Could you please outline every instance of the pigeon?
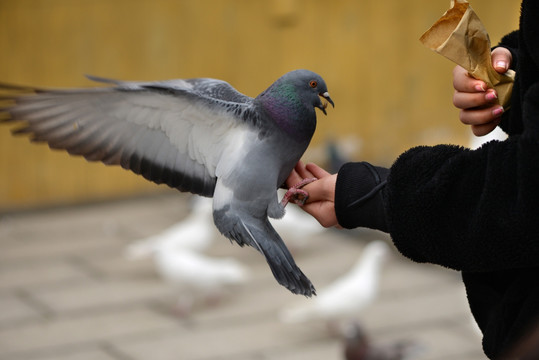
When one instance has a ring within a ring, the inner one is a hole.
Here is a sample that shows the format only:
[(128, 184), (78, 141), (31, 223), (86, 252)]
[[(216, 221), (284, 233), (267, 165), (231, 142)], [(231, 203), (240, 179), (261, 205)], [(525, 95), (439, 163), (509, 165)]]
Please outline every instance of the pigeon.
[(183, 314), (189, 313), (194, 304), (198, 300), (203, 300), (220, 298), (228, 287), (245, 283), (249, 278), (248, 271), (246, 267), (233, 258), (214, 258), (189, 249), (181, 248), (171, 248), (165, 243), (155, 248), (152, 254), (157, 273), (165, 281), (178, 289), (181, 295), (178, 301), (178, 310)]
[(157, 273), (163, 280), (178, 290), (180, 295), (177, 302), (178, 314), (187, 315), (197, 301), (212, 301), (221, 299), (229, 287), (236, 287), (244, 283), (250, 278), (248, 269), (234, 258), (217, 258), (208, 256), (192, 250), (179, 248), (171, 248), (163, 246), (157, 246), (152, 253), (153, 259)]
[(362, 327), (358, 322), (353, 322), (346, 330), (343, 334), (344, 349), (343, 354), (345, 360), (403, 360), (415, 358), (420, 353), (424, 350), (420, 344), (414, 341), (408, 340), (401, 340), (390, 343), (382, 344), (376, 344), (372, 342)]
[(128, 259), (138, 259), (146, 257), (152, 254), (158, 247), (167, 246), (171, 248), (185, 249), (199, 252), (207, 249), (211, 244), (216, 234), (212, 225), (212, 206), (210, 198), (196, 196), (193, 200), (192, 210), (186, 218), (155, 235), (142, 239), (136, 241), (128, 245), (125, 254)]
[(374, 301), (378, 292), (378, 279), (382, 264), (389, 254), (389, 247), (383, 240), (375, 240), (366, 245), (361, 255), (349, 272), (336, 280), (327, 287), (320, 290), (317, 298), (303, 304), (287, 308), (281, 311), (279, 315), (282, 322), (289, 323), (300, 323), (315, 320), (323, 320), (333, 327), (339, 326), (339, 321), (346, 321), (350, 317), (355, 316)]
[[(182, 191), (213, 198), (213, 217), (215, 225), (224, 236), (242, 246), (249, 245), (263, 254), (277, 282), (292, 292), (309, 297), (316, 294), (314, 286), (298, 266), (281, 238), (268, 221), (268, 217), (281, 218), (287, 201), (278, 201), (277, 192), (307, 148), (316, 128), (316, 108), (320, 109), (325, 115), (328, 104), (334, 105), (324, 80), (312, 71), (301, 69), (286, 73), (254, 98), (242, 94), (225, 81), (206, 78), (181, 79), (152, 82), (128, 82), (89, 76), (91, 80), (106, 83), (112, 86), (83, 89), (54, 90), (3, 84), (0, 88), (0, 101), (0, 118), (6, 121), (25, 122), (23, 126), (14, 130), (14, 134), (30, 134), (33, 141), (47, 142), (50, 148), (67, 150), (70, 154), (83, 156), (90, 161), (100, 161), (108, 165), (119, 165), (158, 184), (164, 184)], [(304, 196), (303, 182), (289, 189), (288, 195)]]

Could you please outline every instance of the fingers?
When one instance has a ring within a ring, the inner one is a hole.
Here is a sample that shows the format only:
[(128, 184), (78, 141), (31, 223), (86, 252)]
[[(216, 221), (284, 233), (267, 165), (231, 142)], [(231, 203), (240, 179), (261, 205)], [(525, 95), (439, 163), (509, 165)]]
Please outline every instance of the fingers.
[(286, 181), (286, 184), (287, 188), (290, 188), (301, 182), (304, 178), (315, 177), (311, 174), (310, 176), (304, 166), (303, 162), (299, 161), (296, 165), (294, 169), (288, 177)]
[(286, 184), (288, 188), (292, 187), (299, 183), (304, 179), (309, 178), (317, 178), (317, 180), (304, 186), (302, 189), (309, 193), (309, 196), (305, 204), (321, 201), (328, 201), (333, 202), (334, 198), (335, 185), (336, 181), (336, 174), (332, 175), (317, 165), (312, 163), (305, 165), (303, 162), (299, 161), (292, 172), (286, 180)]
[(301, 161), (299, 161), (296, 165), (295, 170), (301, 178), (300, 181), (303, 179), (317, 177), (317, 176), (310, 172), (306, 165)]
[(496, 128), (500, 121), (500, 119), (497, 119), (493, 121), (488, 123), (477, 125), (471, 125), (471, 129), (472, 131), (475, 136), (483, 136), (488, 134)]
[(336, 174), (333, 175), (325, 176), (303, 187), (304, 190), (310, 194), (306, 202), (306, 204), (317, 202), (329, 202), (333, 203), (335, 195)]
[(300, 182), (302, 179), (299, 175), (295, 169), (294, 168), (286, 180), (285, 184), (288, 189), (292, 187), (296, 184)]
[(487, 124), (494, 122), (499, 123), (501, 115), (503, 114), (503, 107), (499, 105), (496, 105), (487, 107), (477, 108), (462, 109), (459, 114), (460, 121), (464, 124), (473, 126)]
[(308, 163), (305, 167), (307, 171), (315, 177), (319, 179), (331, 175), (331, 174), (317, 165), (313, 163)]
[(454, 89), (458, 92), (471, 93), (480, 92), (484, 92), (487, 90), (487, 86), (485, 82), (481, 80), (476, 79), (469, 75), (468, 71), (460, 66), (456, 66), (453, 70), (453, 85)]
[[(487, 85), (483, 81), (473, 78), (463, 67), (457, 66), (453, 70), (453, 86), (455, 90), (453, 97), (453, 102), (454, 106), (461, 110), (459, 114), (459, 118), (462, 123), (472, 126), (472, 130), (476, 136), (484, 135), (493, 130), (499, 124), (501, 116), (504, 110), (502, 106), (498, 104), (497, 95), (495, 89), (487, 89)], [(492, 63), (497, 72), (505, 73), (511, 64), (512, 58), (510, 51), (505, 48), (500, 47), (495, 49), (492, 53)]]
[(491, 58), (492, 56), (492, 64), (495, 70), (499, 73), (503, 73), (507, 72), (512, 61), (512, 57), (511, 52), (507, 49), (502, 47), (498, 47), (492, 51)]
[[(453, 87), (458, 92), (472, 93), (481, 92), (487, 92), (487, 86), (485, 82), (481, 80), (473, 78), (468, 72), (467, 70), (460, 66), (456, 66), (453, 70)], [(492, 53), (492, 64), (496, 71), (500, 73), (504, 73), (508, 70), (512, 60), (512, 56), (509, 50), (502, 47), (495, 48)]]
[(465, 92), (455, 91), (453, 98), (453, 102), (454, 106), (460, 109), (465, 109), (474, 108), (497, 103), (497, 92), (493, 89), (489, 89), (484, 92)]

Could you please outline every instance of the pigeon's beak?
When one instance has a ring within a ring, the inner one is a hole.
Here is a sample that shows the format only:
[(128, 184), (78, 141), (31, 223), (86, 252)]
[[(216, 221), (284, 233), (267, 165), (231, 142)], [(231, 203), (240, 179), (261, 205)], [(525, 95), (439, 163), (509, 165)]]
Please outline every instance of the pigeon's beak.
[(329, 94), (327, 91), (323, 93), (320, 93), (319, 96), (323, 98), (328, 102), (320, 103), (320, 105), (318, 107), (322, 110), (325, 115), (327, 115), (326, 109), (328, 105), (328, 103), (332, 105), (332, 107), (334, 107), (334, 103), (332, 99), (331, 99)]

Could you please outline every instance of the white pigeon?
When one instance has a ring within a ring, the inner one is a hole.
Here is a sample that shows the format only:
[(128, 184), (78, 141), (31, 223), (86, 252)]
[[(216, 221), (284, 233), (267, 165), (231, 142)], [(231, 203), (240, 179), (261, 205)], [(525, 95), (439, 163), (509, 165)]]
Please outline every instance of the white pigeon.
[(245, 283), (249, 277), (246, 267), (233, 258), (213, 258), (188, 249), (174, 248), (172, 249), (166, 246), (156, 248), (153, 257), (158, 274), (166, 281), (173, 286), (177, 288), (180, 293), (180, 297), (178, 301), (178, 308), (182, 313), (186, 313), (190, 311), (195, 302), (200, 300), (217, 299), (221, 297), (225, 294), (228, 287)]
[(320, 291), (317, 297), (310, 300), (303, 301), (302, 305), (286, 308), (279, 313), (280, 320), (286, 323), (299, 323), (314, 320), (323, 320), (329, 322), (338, 322), (355, 316), (374, 301), (378, 293), (379, 274), (382, 264), (389, 254), (389, 246), (383, 241), (377, 240), (369, 243), (364, 249), (360, 257), (350, 271)]
[(202, 251), (207, 249), (211, 244), (214, 238), (219, 235), (213, 225), (212, 212), (212, 199), (200, 196), (195, 196), (193, 200), (192, 211), (181, 222), (177, 223), (157, 234), (134, 242), (127, 247), (125, 254), (128, 259), (137, 259), (150, 256), (156, 249), (165, 246), (171, 249), (186, 249), (196, 251)]

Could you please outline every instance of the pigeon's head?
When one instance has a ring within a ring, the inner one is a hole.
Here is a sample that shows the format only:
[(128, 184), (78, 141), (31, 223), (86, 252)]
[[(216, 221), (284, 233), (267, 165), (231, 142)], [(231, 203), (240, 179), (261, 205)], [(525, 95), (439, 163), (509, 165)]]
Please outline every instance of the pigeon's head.
[(314, 115), (314, 108), (318, 108), (326, 114), (326, 108), (329, 102), (333, 106), (335, 105), (329, 95), (326, 84), (320, 75), (308, 70), (294, 70), (283, 75), (266, 90), (260, 94), (257, 98), (272, 115), (275, 118), (281, 118), (285, 116), (289, 116), (292, 112), (296, 111), (295, 117), (300, 116), (302, 112), (306, 111)]
[(321, 76), (311, 71), (301, 69), (303, 70), (294, 70), (284, 75), (281, 79), (284, 83), (290, 83), (296, 90), (302, 99), (310, 103), (313, 107), (318, 108), (325, 114), (327, 115), (326, 110), (328, 103), (334, 107), (334, 103), (330, 96), (325, 82)]

